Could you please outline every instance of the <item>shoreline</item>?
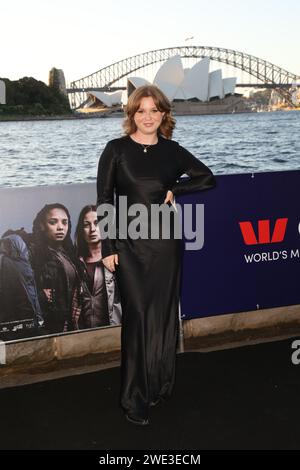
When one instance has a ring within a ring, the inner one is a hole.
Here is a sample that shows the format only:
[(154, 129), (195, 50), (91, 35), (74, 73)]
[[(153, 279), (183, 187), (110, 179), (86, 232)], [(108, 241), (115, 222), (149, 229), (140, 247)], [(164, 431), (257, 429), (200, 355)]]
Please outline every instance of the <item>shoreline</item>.
[[(78, 120), (93, 119), (120, 118), (124, 118), (125, 115), (122, 111), (117, 113), (90, 113), (79, 115), (72, 115), (38, 116), (6, 116), (5, 118), (0, 115), (0, 122), (39, 121), (43, 121), (66, 120)], [(220, 113), (221, 112), (213, 113), (186, 113), (174, 112), (173, 114), (175, 117), (180, 116), (201, 116), (208, 115), (233, 114), (228, 112)], [(255, 111), (250, 111), (239, 111), (234, 114), (239, 114), (252, 113)]]
[[(114, 118), (115, 117), (120, 118), (124, 118), (124, 113), (120, 112), (110, 113), (112, 112), (104, 113), (88, 113), (65, 115), (61, 115), (47, 116), (43, 115), (39, 116), (14, 115), (4, 116), (0, 114), (0, 122), (37, 121), (43, 121), (66, 120), (73, 120), (98, 119)], [(230, 115), (234, 113), (228, 112), (202, 113), (189, 113), (173, 112), (173, 116), (196, 116), (228, 114)], [(299, 107), (298, 109), (282, 109), (259, 111), (255, 110), (249, 110), (237, 111), (233, 114), (257, 113), (258, 112), (276, 112), (281, 111), (285, 112), (292, 111), (300, 111)]]
[(43, 115), (39, 116), (30, 116), (22, 115), (18, 116), (16, 115), (4, 116), (6, 117), (0, 115), (0, 122), (6, 122), (29, 121), (42, 121), (65, 120), (75, 120), (88, 119), (97, 118), (102, 119), (112, 117), (123, 117), (123, 113), (118, 114), (116, 113), (100, 114), (96, 114), (88, 113), (90, 114), (76, 115), (78, 114), (64, 115), (59, 115), (47, 116)]

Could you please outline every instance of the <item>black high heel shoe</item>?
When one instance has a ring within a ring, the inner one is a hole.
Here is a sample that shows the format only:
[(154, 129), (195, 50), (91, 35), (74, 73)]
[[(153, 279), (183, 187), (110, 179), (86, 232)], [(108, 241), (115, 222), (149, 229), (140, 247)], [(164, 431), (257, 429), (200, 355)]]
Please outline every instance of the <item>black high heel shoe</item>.
[(147, 419), (134, 417), (126, 413), (125, 416), (126, 418), (130, 423), (138, 425), (143, 426), (149, 425), (149, 420)]

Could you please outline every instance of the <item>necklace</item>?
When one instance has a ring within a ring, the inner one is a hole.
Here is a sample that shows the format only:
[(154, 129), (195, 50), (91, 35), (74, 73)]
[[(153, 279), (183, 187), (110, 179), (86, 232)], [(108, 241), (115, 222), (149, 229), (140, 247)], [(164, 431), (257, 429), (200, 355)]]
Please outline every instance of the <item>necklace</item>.
[(143, 149), (143, 152), (146, 153), (147, 153), (148, 148), (152, 145), (150, 144), (146, 145), (142, 144), (139, 145), (142, 145)]
[[(140, 142), (139, 142), (133, 138), (129, 136), (131, 140), (137, 144), (142, 146), (144, 154), (145, 153), (147, 153), (148, 149), (149, 148), (157, 144), (143, 144)], [(158, 143), (158, 140), (157, 141)]]

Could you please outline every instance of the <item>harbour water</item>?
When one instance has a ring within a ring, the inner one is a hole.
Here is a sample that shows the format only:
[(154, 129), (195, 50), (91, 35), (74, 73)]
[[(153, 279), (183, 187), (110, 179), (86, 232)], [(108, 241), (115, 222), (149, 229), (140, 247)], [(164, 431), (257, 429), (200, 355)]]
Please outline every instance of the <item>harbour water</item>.
[[(39, 121), (0, 122), (0, 187), (12, 187), (95, 182), (99, 156), (107, 141), (122, 134), (122, 119), (110, 117), (106, 119)], [(208, 165), (215, 174), (244, 173), (300, 169), (300, 112), (283, 112), (194, 116), (178, 116), (176, 129), (173, 138)]]

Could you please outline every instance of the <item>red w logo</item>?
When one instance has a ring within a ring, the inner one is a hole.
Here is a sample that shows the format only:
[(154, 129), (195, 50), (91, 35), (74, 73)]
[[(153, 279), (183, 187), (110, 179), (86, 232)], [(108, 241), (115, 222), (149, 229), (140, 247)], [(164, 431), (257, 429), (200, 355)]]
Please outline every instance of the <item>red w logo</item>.
[(252, 223), (248, 221), (244, 222), (238, 222), (243, 236), (244, 242), (247, 245), (252, 245), (261, 244), (282, 242), (285, 235), (288, 218), (280, 218), (276, 220), (276, 221), (272, 236), (272, 238), (270, 234), (270, 220), (258, 220), (258, 241), (254, 231)]

